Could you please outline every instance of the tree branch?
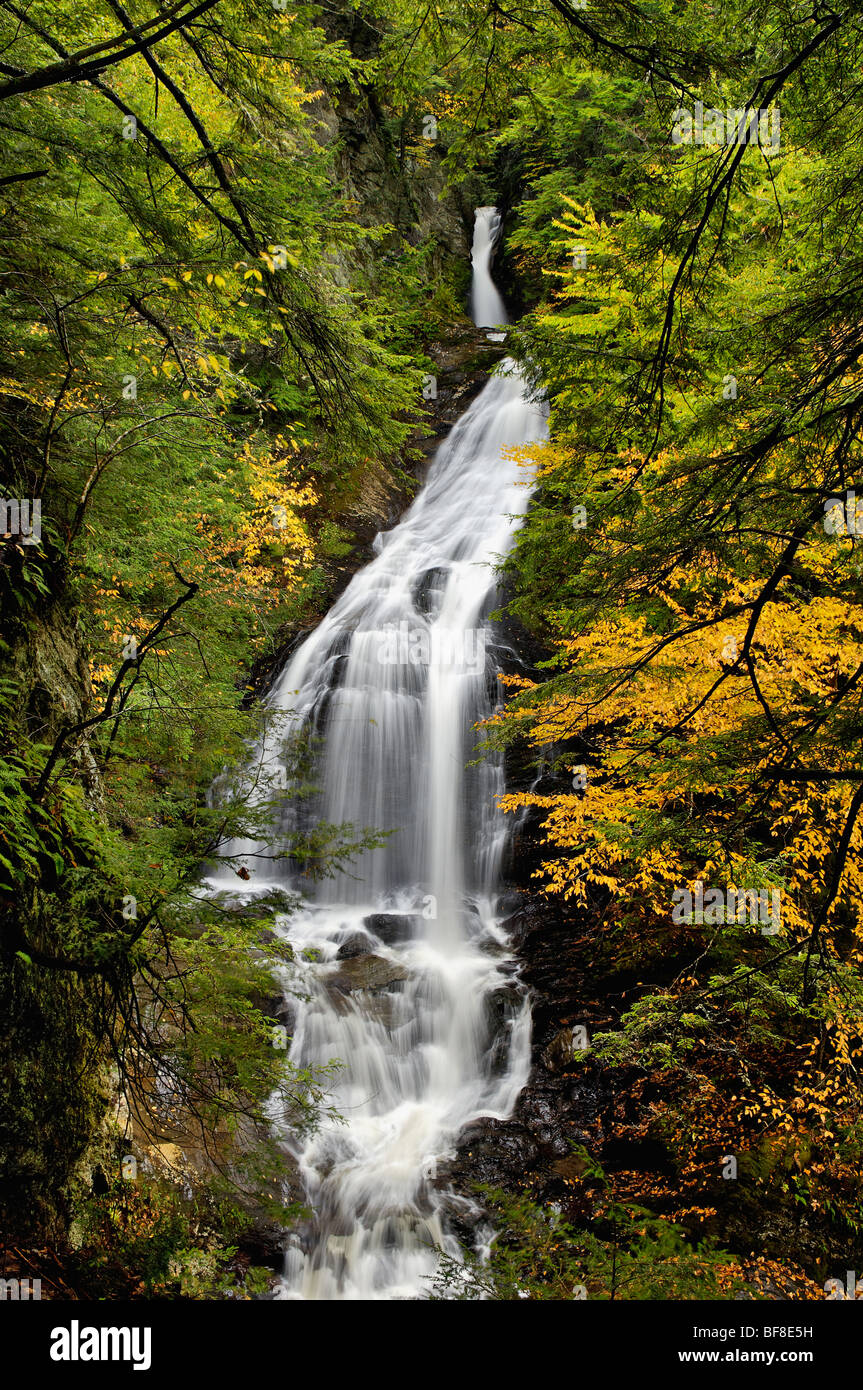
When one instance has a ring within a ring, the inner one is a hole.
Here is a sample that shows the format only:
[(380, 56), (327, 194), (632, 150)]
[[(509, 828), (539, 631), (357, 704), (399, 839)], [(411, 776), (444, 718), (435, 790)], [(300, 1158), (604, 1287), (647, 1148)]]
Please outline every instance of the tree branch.
[[(177, 16), (152, 35), (144, 38), (142, 29), (126, 31), (93, 48), (82, 50), (60, 62), (14, 78), (0, 86), (0, 100), (40, 90), (66, 82), (88, 80), (100, 74), (106, 69), (140, 52), (145, 54), (150, 47), (217, 4), (220, 0), (200, 0), (187, 14)], [(85, 61), (92, 54), (98, 54), (123, 42), (137, 33), (136, 41), (117, 52)], [(148, 28), (163, 20), (161, 16), (142, 28)]]
[(58, 735), (47, 761), (33, 791), (33, 799), (37, 801), (42, 798), (48, 785), (50, 778), (70, 739), (111, 719), (114, 714), (115, 703), (120, 699), (124, 679), (129, 670), (136, 670), (174, 614), (200, 590), (197, 582), (185, 580), (172, 563), (172, 569), (176, 578), (186, 586), (186, 592), (174, 601), (138, 646), (136, 656), (126, 658), (120, 666), (100, 712), (89, 718), (68, 726)]

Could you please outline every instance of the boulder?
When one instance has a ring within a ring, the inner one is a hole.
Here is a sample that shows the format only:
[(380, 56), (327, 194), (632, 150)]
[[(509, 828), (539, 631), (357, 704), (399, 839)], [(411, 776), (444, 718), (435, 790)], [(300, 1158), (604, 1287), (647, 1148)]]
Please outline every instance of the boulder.
[(392, 985), (408, 978), (408, 970), (394, 962), (373, 954), (366, 954), (341, 961), (338, 973), (331, 977), (330, 984), (341, 993), (349, 993), (356, 990), (366, 990), (372, 993), (385, 990)]
[(412, 939), (414, 934), (414, 918), (407, 915), (384, 913), (377, 913), (364, 918), (364, 925), (376, 936), (387, 945), (398, 944)]
[(356, 931), (348, 934), (336, 953), (336, 960), (346, 960), (373, 953), (374, 943), (371, 937), (365, 932)]

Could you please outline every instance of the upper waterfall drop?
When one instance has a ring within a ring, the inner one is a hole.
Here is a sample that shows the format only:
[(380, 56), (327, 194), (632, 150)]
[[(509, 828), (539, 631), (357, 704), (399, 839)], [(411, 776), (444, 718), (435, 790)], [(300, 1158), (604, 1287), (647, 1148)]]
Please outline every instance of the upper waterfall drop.
[(471, 313), (474, 323), (479, 327), (490, 327), (505, 324), (509, 321), (504, 303), (491, 277), (491, 260), (501, 225), (501, 217), (497, 207), (480, 207), (475, 210), (475, 221), (471, 260), (473, 272), (471, 294)]
[[(434, 1184), (438, 1166), (466, 1124), (482, 1116), (506, 1118), (528, 1077), (530, 1047), (530, 1012), (496, 908), (508, 830), (497, 804), (504, 773), (498, 756), (476, 761), (477, 726), (498, 703), (499, 644), (488, 615), (500, 599), (493, 567), (510, 546), (529, 499), (529, 482), (509, 449), (544, 437), (546, 411), (529, 399), (515, 364), (490, 379), (437, 451), (424, 486), (401, 521), (376, 541), (376, 558), (358, 572), (316, 630), (300, 645), (267, 699), (284, 726), (268, 735), (258, 756), (266, 769), (280, 768), (286, 735), (316, 738), (314, 819), (393, 831), (382, 848), (364, 852), (348, 868), (313, 888), (299, 912), (280, 918), (278, 929), (295, 949), (295, 974), (284, 978), (294, 1016), (290, 1059), (301, 1068), (342, 1062), (332, 1087), (332, 1102), (341, 1119), (325, 1117), (315, 1133), (298, 1139), (284, 1128), (282, 1139), (294, 1158), (313, 1217), (291, 1234), (280, 1297), (308, 1299), (416, 1298), (436, 1267), (435, 1247), (459, 1252), (446, 1220), (453, 1195)], [(474, 244), (478, 315), (501, 322), (504, 307), (480, 261), (492, 244), (493, 209), (479, 209)], [(247, 845), (250, 889), (266, 887), (255, 845)], [(296, 815), (286, 794), (284, 816)]]

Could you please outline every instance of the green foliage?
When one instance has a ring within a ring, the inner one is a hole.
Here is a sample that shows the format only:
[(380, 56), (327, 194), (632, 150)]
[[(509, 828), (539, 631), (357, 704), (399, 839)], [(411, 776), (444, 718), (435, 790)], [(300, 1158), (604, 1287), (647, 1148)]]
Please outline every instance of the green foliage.
[(685, 1064), (686, 1053), (695, 1047), (699, 1036), (709, 1031), (711, 1025), (709, 1018), (694, 1012), (682, 1012), (679, 1001), (671, 996), (649, 994), (630, 1007), (622, 1017), (620, 1030), (615, 1032), (598, 1031), (592, 1036), (590, 1049), (578, 1054), (586, 1063), (591, 1055), (609, 1066), (636, 1065), (650, 1069), (654, 1068), (667, 1069)]
[[(576, 744), (590, 760), (589, 788), (544, 799), (548, 886), (602, 909), (612, 966), (650, 979), (616, 1024), (597, 1033), (581, 1065), (691, 1080), (760, 1134), (747, 1174), (857, 1230), (848, 1176), (859, 1156), (860, 948), (860, 568), (854, 534), (825, 537), (825, 503), (861, 483), (860, 30), (855, 8), (772, 6), (764, 19), (739, 2), (710, 10), (597, 2), (586, 16), (564, 4), (366, 0), (341, 10), (302, 4), (288, 11), (228, 0), (118, 62), (123, 33), (152, 18), (145, 5), (6, 2), (1, 131), (0, 473), (9, 495), (43, 498), (42, 543), (0, 548), (0, 692), (5, 712), (0, 782), (0, 994), (18, 1053), (2, 1079), (0, 1123), (13, 1195), (46, 1178), (51, 1122), (34, 1114), (27, 1088), (57, 1102), (63, 1154), (58, 1190), (95, 1127), (107, 1062), (155, 1114), (156, 1077), (220, 1144), (236, 1140), (225, 1180), (259, 1185), (279, 1159), (260, 1138), (274, 1090), (295, 1127), (315, 1123), (328, 1078), (291, 1069), (272, 1047), (266, 999), (272, 968), (291, 966), (278, 925), (291, 900), (244, 911), (193, 892), (198, 873), (232, 837), (262, 837), (273, 790), (247, 781), (249, 663), (326, 605), (330, 571), (353, 547), (341, 516), (382, 463), (401, 480), (429, 339), (456, 318), (464, 288), (417, 216), (448, 175), (507, 203), (513, 227), (507, 251), (531, 309), (509, 345), (551, 402), (550, 435), (530, 513), (508, 566), (514, 615), (556, 648), (489, 739), (527, 738), (560, 770)], [(720, 1287), (720, 1257), (636, 1205), (614, 1199), (603, 1176), (585, 1160), (600, 1198), (578, 1221), (493, 1193), (502, 1228), (488, 1260), (445, 1261), (438, 1292), (459, 1297), (560, 1297), (699, 1297)], [(235, 1293), (234, 1244), (219, 1243), (225, 1212), (188, 1222), (169, 1195), (142, 1199), (129, 1247), (150, 1292)], [(669, 942), (669, 889), (710, 871), (785, 895), (782, 939), (693, 919)], [(680, 102), (737, 108), (753, 94), (781, 112), (782, 142), (745, 148), (678, 143), (670, 134)], [(280, 851), (313, 883), (394, 828), (318, 825)], [(330, 120), (336, 103), (374, 121), (381, 183), (373, 215), (355, 186), (351, 124)], [(656, 1120), (680, 1166), (686, 1142), (716, 1143), (678, 1101)], [(113, 1190), (100, 1214), (106, 1246), (123, 1238), (127, 1197)], [(90, 664), (64, 683), (44, 654), (63, 643), (66, 673), (85, 644)], [(65, 75), (51, 66), (98, 43), (99, 63)], [(227, 767), (223, 797), (208, 805), (202, 792)], [(73, 1077), (64, 1111), (51, 1068)], [(33, 1145), (15, 1144), (16, 1115), (24, 1116)]]
[(462, 1300), (489, 1299), (494, 1301), (537, 1300), (710, 1300), (734, 1291), (733, 1259), (706, 1240), (693, 1247), (678, 1228), (630, 1202), (615, 1200), (602, 1171), (581, 1149), (585, 1182), (595, 1187), (589, 1221), (576, 1222), (566, 1219), (557, 1206), (540, 1206), (527, 1195), (511, 1195), (497, 1189), (480, 1189), (487, 1199), (496, 1229), (487, 1257), (465, 1250), (457, 1257), (443, 1254), (430, 1297)]
[(272, 1279), (271, 1271), (238, 1258), (237, 1243), (250, 1226), (249, 1215), (210, 1185), (199, 1182), (195, 1191), (186, 1194), (170, 1183), (142, 1173), (134, 1182), (116, 1178), (104, 1194), (89, 1197), (78, 1210), (70, 1232), (73, 1247), (81, 1247), (83, 1268), (93, 1277), (106, 1270), (116, 1271), (117, 1264), (130, 1273), (146, 1298), (251, 1299), (265, 1292)]
[[(312, 1123), (324, 1104), (325, 1077), (292, 1068), (272, 1040), (272, 969), (290, 970), (289, 954), (272, 927), (295, 900), (272, 903), (251, 920), (232, 902), (202, 900), (194, 888), (202, 869), (236, 836), (261, 837), (277, 798), (248, 777), (250, 663), (327, 601), (327, 565), (356, 543), (338, 519), (345, 498), (360, 493), (367, 471), (400, 470), (427, 360), (424, 344), (453, 306), (436, 246), (414, 235), (409, 202), (398, 223), (369, 216), (350, 179), (344, 144), (327, 108), (341, 99), (364, 102), (374, 63), (355, 56), (320, 7), (301, 5), (288, 12), (234, 0), (114, 63), (124, 31), (152, 18), (145, 5), (6, 7), (0, 158), (4, 169), (0, 242), (0, 479), (8, 495), (42, 498), (42, 541), (31, 546), (10, 537), (0, 545), (0, 692), (5, 703), (0, 763), (0, 997), (10, 1008), (10, 1062), (0, 1098), (9, 1194), (41, 1183), (40, 1218), (58, 1207), (108, 1094), (109, 1066), (144, 1132), (165, 1121), (155, 1098), (166, 1089), (217, 1142), (220, 1169), (254, 1193), (279, 1159), (266, 1142), (266, 1103), (278, 1096), (295, 1128)], [(381, 842), (377, 829), (319, 824), (282, 850), (311, 883)], [(101, 67), (11, 93), (5, 85), (98, 43)], [(35, 1118), (27, 1090), (52, 1098), (48, 1116)], [(227, 794), (209, 806), (205, 789), (221, 775)], [(67, 1094), (59, 1096), (52, 1065), (64, 1071)]]

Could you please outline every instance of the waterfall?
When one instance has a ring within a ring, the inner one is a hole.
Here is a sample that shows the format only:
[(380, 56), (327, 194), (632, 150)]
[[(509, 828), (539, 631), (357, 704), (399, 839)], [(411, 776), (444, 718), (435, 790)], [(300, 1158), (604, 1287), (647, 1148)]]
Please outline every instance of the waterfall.
[(481, 327), (489, 327), (508, 322), (503, 301), (492, 280), (490, 271), (491, 259), (501, 224), (501, 216), (496, 207), (483, 207), (476, 209), (471, 259), (473, 272), (471, 295), (471, 311), (474, 322)]
[[(515, 364), (507, 359), (454, 427), (430, 466), (427, 481), (403, 519), (375, 542), (376, 553), (292, 658), (268, 698), (294, 731), (312, 731), (319, 740), (313, 813), (329, 822), (394, 831), (383, 847), (365, 852), (344, 871), (320, 884), (280, 927), (295, 949), (303, 998), (294, 1001), (291, 1058), (299, 1067), (341, 1061), (331, 1097), (339, 1116), (301, 1142), (283, 1134), (301, 1175), (312, 1219), (292, 1233), (279, 1297), (313, 1299), (389, 1299), (421, 1297), (436, 1266), (435, 1246), (458, 1252), (446, 1218), (453, 1196), (433, 1185), (437, 1168), (467, 1123), (483, 1116), (507, 1118), (529, 1073), (530, 1012), (496, 908), (507, 829), (495, 801), (503, 786), (501, 761), (490, 757), (475, 765), (476, 724), (498, 704), (500, 651), (487, 616), (498, 598), (492, 565), (509, 547), (530, 495), (524, 471), (505, 449), (543, 437), (546, 411), (528, 400)], [(478, 208), (474, 249), (474, 315), (479, 325), (506, 320), (487, 268), (498, 212)], [(263, 762), (278, 766), (280, 740), (274, 735), (262, 751)], [(250, 889), (267, 886), (258, 860), (249, 857)]]

